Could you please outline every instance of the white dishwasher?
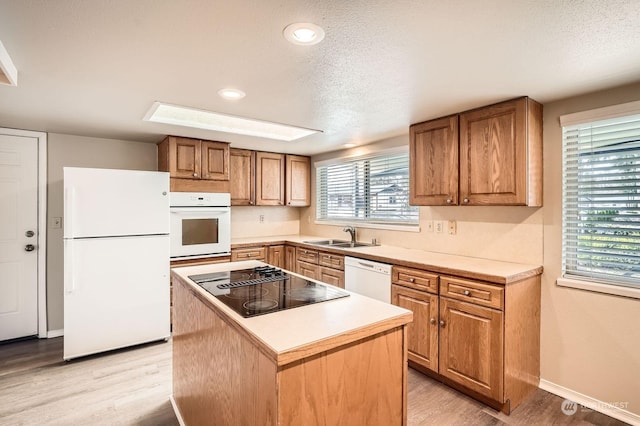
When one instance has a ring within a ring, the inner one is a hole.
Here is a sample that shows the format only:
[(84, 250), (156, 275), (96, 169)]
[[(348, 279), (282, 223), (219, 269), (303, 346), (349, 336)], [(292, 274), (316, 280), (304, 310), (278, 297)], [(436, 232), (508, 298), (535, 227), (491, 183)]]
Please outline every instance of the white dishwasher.
[(345, 256), (345, 289), (349, 291), (373, 298), (387, 303), (391, 303), (391, 265), (357, 258)]

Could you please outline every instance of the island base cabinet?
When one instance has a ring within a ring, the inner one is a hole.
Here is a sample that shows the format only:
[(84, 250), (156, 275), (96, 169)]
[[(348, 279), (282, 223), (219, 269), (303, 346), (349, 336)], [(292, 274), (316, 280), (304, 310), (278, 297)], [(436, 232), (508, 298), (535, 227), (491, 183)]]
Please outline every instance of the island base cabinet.
[(182, 425), (361, 425), (406, 425), (407, 366), (406, 333), (405, 325), (381, 331), (354, 341), (349, 340), (320, 352), (311, 352), (280, 364), (259, 348), (251, 336), (239, 331), (235, 324), (209, 304), (207, 298), (178, 278), (174, 296), (175, 312), (173, 339), (173, 387), (172, 404)]

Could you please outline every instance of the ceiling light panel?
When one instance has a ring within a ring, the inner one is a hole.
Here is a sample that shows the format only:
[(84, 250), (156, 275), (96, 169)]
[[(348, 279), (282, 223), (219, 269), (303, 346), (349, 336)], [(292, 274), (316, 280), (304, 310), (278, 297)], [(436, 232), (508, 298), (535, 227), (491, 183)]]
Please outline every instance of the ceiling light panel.
[(313, 45), (319, 43), (324, 39), (325, 33), (321, 27), (311, 23), (293, 23), (286, 27), (283, 32), (285, 39), (294, 44), (301, 45)]
[(244, 98), (247, 94), (241, 90), (237, 89), (229, 88), (222, 88), (224, 89), (220, 89), (217, 93), (222, 97), (225, 99), (230, 100), (238, 100)]
[(286, 141), (293, 141), (322, 131), (251, 119), (203, 110), (157, 102), (155, 102), (145, 116), (143, 120), (154, 122), (237, 134), (253, 136)]

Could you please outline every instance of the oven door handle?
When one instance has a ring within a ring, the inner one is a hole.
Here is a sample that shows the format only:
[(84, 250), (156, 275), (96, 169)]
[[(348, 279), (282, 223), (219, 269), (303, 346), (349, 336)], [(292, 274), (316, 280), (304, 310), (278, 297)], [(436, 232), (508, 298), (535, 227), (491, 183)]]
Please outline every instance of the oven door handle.
[(222, 207), (218, 208), (212, 207), (181, 207), (179, 208), (171, 208), (170, 211), (172, 214), (189, 213), (218, 213), (225, 214), (230, 213), (230, 207)]

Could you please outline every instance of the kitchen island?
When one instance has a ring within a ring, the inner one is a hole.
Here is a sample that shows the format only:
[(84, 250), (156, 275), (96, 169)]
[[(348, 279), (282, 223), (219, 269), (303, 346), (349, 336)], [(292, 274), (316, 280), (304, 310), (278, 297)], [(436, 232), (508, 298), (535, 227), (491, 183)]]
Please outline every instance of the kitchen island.
[(194, 425), (216, 424), (269, 425), (357, 424), (378, 425), (406, 425), (407, 369), (407, 350), (406, 325), (413, 319), (410, 311), (355, 294), (342, 298), (253, 317), (244, 318), (191, 280), (188, 276), (244, 269), (264, 265), (257, 261), (224, 263), (172, 269), (174, 292), (173, 350), (173, 388), (172, 403), (181, 424)]

